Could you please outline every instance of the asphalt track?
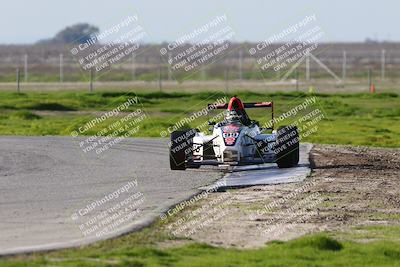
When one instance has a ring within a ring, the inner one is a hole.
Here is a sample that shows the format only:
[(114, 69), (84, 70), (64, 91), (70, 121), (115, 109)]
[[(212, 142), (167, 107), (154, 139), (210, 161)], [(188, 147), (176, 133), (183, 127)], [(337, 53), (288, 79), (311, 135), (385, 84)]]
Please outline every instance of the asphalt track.
[[(5, 137), (0, 138), (0, 255), (76, 246), (119, 235), (148, 225), (172, 206), (196, 194), (222, 177), (222, 171), (210, 168), (182, 171), (173, 171), (169, 170), (167, 140), (158, 139), (124, 139), (98, 154), (93, 150), (84, 152), (83, 148), (91, 143), (80, 143), (86, 138), (58, 137)], [(253, 171), (249, 171), (245, 179), (248, 186), (248, 179)], [(229, 181), (229, 175), (222, 178)], [(284, 178), (279, 182), (285, 182)], [(307, 156), (307, 152), (303, 156)]]

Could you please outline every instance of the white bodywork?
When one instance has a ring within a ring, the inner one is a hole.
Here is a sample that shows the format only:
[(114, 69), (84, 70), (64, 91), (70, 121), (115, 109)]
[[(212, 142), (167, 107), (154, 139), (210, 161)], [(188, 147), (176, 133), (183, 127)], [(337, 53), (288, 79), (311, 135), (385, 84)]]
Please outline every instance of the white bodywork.
[[(230, 123), (225, 122), (214, 125), (211, 135), (206, 135), (200, 132), (196, 133), (193, 139), (193, 150), (192, 163), (203, 165), (207, 164), (212, 165), (240, 165), (264, 163), (269, 162), (273, 162), (276, 158), (274, 151), (273, 151), (276, 139), (276, 132), (274, 131), (270, 134), (263, 134), (260, 128), (256, 123), (246, 126), (238, 122), (232, 122)], [(262, 143), (262, 147), (256, 145)]]

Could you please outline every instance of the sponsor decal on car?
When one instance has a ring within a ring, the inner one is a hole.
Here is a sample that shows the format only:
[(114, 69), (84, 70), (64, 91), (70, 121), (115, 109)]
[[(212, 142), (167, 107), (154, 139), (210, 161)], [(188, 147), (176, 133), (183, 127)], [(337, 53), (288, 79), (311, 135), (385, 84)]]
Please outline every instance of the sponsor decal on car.
[(225, 144), (225, 145), (229, 146), (233, 146), (235, 144), (238, 137), (239, 136), (240, 128), (238, 125), (228, 125), (224, 127), (223, 126), (222, 132), (224, 133), (222, 133)]

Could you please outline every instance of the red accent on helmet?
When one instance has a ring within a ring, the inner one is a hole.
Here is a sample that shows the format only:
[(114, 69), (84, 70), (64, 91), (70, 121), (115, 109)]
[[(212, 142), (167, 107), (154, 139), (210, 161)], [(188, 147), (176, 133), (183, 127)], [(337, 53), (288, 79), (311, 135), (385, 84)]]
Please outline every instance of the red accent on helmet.
[(240, 99), (236, 97), (232, 97), (229, 102), (228, 107), (228, 109), (229, 111), (236, 110), (234, 111), (239, 110), (244, 110), (244, 106)]

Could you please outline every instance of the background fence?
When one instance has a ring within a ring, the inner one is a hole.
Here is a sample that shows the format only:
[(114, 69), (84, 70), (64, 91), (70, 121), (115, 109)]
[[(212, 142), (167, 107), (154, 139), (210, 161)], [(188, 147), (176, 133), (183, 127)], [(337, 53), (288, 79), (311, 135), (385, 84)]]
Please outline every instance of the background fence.
[[(355, 79), (368, 79), (369, 71), (373, 79), (384, 80), (396, 80), (400, 73), (400, 43), (330, 43), (320, 44), (316, 50), (312, 52), (312, 57), (301, 64), (289, 75), (288, 79), (298, 78), (305, 81), (330, 79), (335, 80), (335, 76), (339, 79), (345, 81)], [(0, 45), (0, 82), (16, 82), (16, 69), (20, 70), (20, 82), (69, 82), (88, 81), (89, 72), (84, 72), (70, 53), (68, 47), (61, 45)], [(98, 77), (94, 80), (105, 81), (131, 81), (140, 80), (144, 81), (173, 80), (180, 74), (172, 71), (170, 67), (160, 56), (159, 50), (162, 45), (143, 45), (135, 53), (120, 64), (113, 65), (111, 70)], [(233, 48), (231, 52), (215, 63), (207, 65), (201, 70), (190, 76), (192, 80), (254, 80), (269, 79), (274, 80), (282, 79), (283, 74), (286, 70), (276, 72), (272, 70), (261, 71), (255, 60), (248, 52), (249, 44), (232, 44)], [(275, 48), (281, 45), (276, 43)]]

